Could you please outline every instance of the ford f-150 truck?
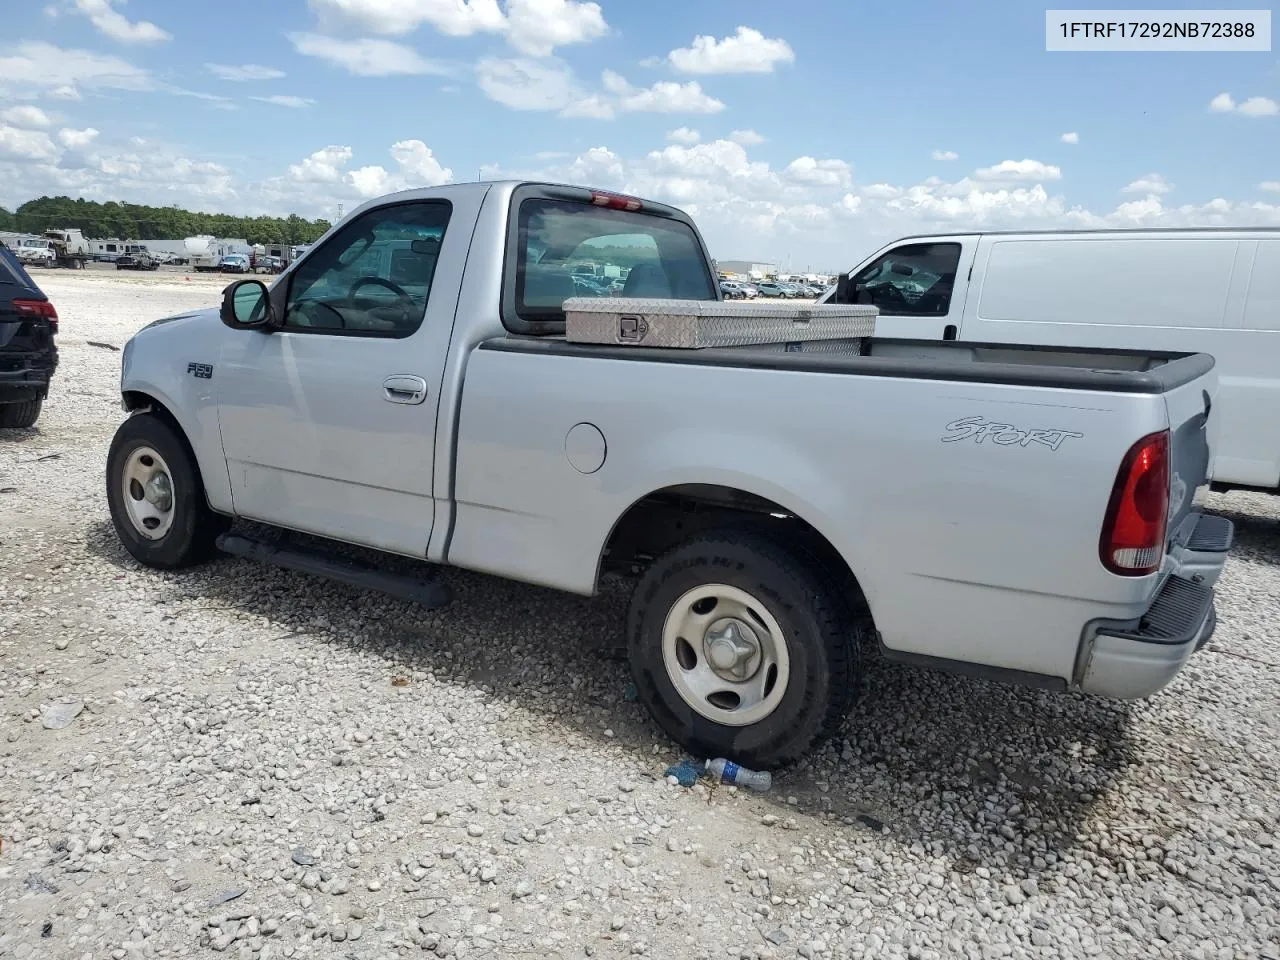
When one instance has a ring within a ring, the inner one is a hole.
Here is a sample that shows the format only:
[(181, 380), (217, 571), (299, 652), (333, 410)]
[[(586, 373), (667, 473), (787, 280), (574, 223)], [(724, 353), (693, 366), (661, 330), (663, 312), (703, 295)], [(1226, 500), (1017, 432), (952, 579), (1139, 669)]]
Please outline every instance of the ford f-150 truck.
[[(123, 421), (110, 448), (105, 478), (111, 515), (122, 544), (144, 565), (181, 568), (223, 550), (438, 604), (448, 597), (434, 566), (453, 565), (590, 596), (610, 571), (636, 578), (625, 630), (638, 695), (666, 731), (689, 750), (768, 768), (791, 761), (838, 725), (858, 685), (860, 656), (871, 650), (902, 661), (1063, 690), (1134, 699), (1159, 691), (1214, 631), (1213, 588), (1231, 543), (1232, 525), (1192, 505), (1210, 456), (1205, 431), (1217, 385), (1210, 356), (864, 338), (857, 350), (684, 349), (570, 342), (562, 304), (577, 293), (574, 268), (602, 264), (624, 278), (622, 298), (719, 300), (713, 263), (691, 219), (669, 206), (573, 186), (503, 181), (397, 192), (359, 207), (269, 286), (253, 278), (228, 285), (221, 307), (154, 321), (122, 350)], [(346, 544), (423, 563), (361, 564)], [(284, 539), (244, 533), (261, 525), (280, 530)]]

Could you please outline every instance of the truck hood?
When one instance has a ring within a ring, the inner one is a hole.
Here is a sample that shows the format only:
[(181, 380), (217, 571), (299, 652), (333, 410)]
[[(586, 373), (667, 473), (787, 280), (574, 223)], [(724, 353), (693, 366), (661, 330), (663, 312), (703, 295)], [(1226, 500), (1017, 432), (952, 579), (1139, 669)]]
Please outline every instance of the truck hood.
[(204, 325), (210, 323), (221, 323), (218, 307), (211, 307), (183, 313), (155, 320), (142, 327), (135, 336), (139, 336), (149, 330), (165, 325), (177, 323), (187, 325)]

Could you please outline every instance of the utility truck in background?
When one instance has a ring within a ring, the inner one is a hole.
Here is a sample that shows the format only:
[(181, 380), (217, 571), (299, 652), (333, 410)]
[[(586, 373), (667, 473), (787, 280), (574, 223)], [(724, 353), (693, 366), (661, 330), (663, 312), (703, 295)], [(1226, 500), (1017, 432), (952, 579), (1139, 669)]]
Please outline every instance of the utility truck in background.
[[(1214, 632), (1214, 587), (1232, 541), (1232, 523), (1198, 510), (1192, 496), (1205, 483), (1216, 382), (1212, 357), (1197, 352), (976, 344), (883, 336), (883, 329), (820, 343), (811, 331), (832, 319), (812, 303), (725, 304), (706, 247), (690, 218), (671, 206), (575, 186), (499, 181), (408, 190), (365, 203), (333, 228), (272, 284), (245, 278), (226, 287), (221, 307), (161, 319), (142, 328), (122, 349), (123, 420), (106, 459), (106, 492), (115, 531), (138, 562), (162, 569), (190, 566), (223, 551), (442, 606), (451, 596), (436, 567), (451, 565), (590, 596), (610, 573), (634, 580), (625, 631), (638, 696), (665, 730), (691, 752), (765, 768), (793, 761), (843, 721), (867, 654), (1023, 684), (1131, 699), (1162, 689)], [(620, 298), (604, 287), (594, 312), (574, 277), (581, 262), (619, 268)], [(757, 343), (751, 331), (782, 318), (786, 342)], [(282, 532), (262, 538), (231, 524), (239, 517)], [(741, 345), (699, 338), (731, 331)], [(591, 337), (574, 324), (594, 315)]]

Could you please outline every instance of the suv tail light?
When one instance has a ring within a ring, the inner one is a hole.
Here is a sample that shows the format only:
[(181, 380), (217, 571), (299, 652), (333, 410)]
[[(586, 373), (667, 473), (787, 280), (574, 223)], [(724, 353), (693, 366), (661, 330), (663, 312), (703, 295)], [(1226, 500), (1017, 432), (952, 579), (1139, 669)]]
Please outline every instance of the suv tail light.
[(47, 319), (55, 333), (58, 329), (58, 315), (54, 306), (50, 301), (46, 300), (14, 299), (12, 303), (19, 317), (41, 317)]
[(1170, 436), (1167, 430), (1144, 437), (1131, 447), (1121, 464), (1107, 509), (1100, 542), (1100, 556), (1103, 564), (1110, 572), (1125, 576), (1145, 576), (1157, 571), (1163, 558), (1169, 503), (1170, 471)]

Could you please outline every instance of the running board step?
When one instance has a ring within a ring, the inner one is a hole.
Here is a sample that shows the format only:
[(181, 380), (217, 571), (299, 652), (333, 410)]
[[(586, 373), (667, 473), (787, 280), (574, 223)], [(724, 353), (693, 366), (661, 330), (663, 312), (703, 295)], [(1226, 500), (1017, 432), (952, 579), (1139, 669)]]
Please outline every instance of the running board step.
[(448, 585), (439, 580), (422, 580), (361, 565), (346, 558), (314, 551), (308, 551), (229, 534), (221, 534), (215, 542), (218, 549), (228, 554), (338, 581), (357, 588), (375, 590), (403, 599), (416, 602), (427, 609), (435, 609), (447, 605), (454, 595)]

